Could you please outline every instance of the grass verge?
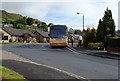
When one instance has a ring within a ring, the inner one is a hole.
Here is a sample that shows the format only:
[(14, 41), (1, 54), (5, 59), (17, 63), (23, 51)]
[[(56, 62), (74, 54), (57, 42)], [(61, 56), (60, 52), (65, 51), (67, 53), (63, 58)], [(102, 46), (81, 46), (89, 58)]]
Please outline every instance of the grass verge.
[(9, 81), (29, 81), (23, 77), (23, 76), (16, 72), (3, 66), (0, 66), (0, 77), (1, 77)]

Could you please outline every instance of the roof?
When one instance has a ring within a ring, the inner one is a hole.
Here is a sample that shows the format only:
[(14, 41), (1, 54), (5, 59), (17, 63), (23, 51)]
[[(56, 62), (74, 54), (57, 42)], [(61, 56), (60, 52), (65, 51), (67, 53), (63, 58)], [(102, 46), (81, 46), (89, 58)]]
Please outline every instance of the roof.
[(67, 29), (67, 26), (65, 25), (53, 25), (49, 27), (66, 27)]
[(6, 27), (1, 28), (8, 33), (13, 36), (23, 36), (23, 34), (27, 33), (31, 35), (32, 37), (36, 36), (27, 30), (19, 29), (10, 28)]
[(55, 26), (65, 26), (66, 28), (66, 25), (53, 25), (50, 27)]
[(43, 36), (44, 37), (50, 37), (48, 35), (49, 33), (48, 32), (40, 31), (35, 31), (37, 32)]

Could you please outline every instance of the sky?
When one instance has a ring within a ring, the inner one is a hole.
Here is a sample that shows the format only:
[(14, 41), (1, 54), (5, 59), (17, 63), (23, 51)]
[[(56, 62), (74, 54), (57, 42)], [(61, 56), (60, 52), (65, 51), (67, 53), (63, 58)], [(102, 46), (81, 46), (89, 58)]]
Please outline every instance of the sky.
[[(113, 19), (115, 20), (116, 30), (118, 29), (118, 3), (120, 0), (19, 0), (21, 1), (15, 0), (0, 0), (2, 1), (1, 5), (2, 3), (1, 9), (8, 11), (8, 12), (22, 14), (20, 15), (31, 17), (39, 20), (42, 21), (46, 22), (47, 24), (51, 23), (58, 24), (66, 25), (69, 27), (67, 28), (79, 29), (83, 30), (83, 13), (85, 20), (84, 21), (85, 29), (89, 27), (92, 28), (97, 28), (99, 20), (100, 18), (101, 20), (104, 15), (104, 11), (105, 11), (107, 7), (112, 11)], [(77, 14), (77, 12), (81, 13), (82, 14)]]

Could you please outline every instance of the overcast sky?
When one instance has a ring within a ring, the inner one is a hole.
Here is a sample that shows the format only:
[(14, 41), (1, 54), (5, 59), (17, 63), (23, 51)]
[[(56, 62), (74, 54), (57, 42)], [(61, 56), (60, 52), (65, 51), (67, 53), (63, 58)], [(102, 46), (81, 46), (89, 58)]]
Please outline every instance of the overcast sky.
[(104, 11), (105, 11), (107, 7), (111, 10), (112, 10), (113, 19), (115, 20), (116, 28), (117, 30), (118, 28), (118, 4), (119, 0), (19, 0), (21, 1), (15, 0), (1, 0), (2, 2), (2, 6), (1, 8), (9, 12), (21, 14), (21, 15), (30, 17), (43, 21), (47, 22), (47, 24), (49, 23), (60, 24), (64, 24), (68, 26), (69, 28), (78, 29), (82, 29), (82, 25), (83, 19), (82, 21), (83, 15), (81, 14), (78, 15), (77, 12), (83, 13), (85, 17), (85, 28), (88, 27), (92, 27), (97, 28), (99, 19), (101, 19), (104, 15)]

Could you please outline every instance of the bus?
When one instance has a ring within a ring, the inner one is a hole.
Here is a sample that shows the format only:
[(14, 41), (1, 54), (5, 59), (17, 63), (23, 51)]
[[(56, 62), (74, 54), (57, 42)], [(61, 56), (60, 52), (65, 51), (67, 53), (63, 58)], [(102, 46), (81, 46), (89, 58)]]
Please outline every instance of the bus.
[(50, 26), (49, 34), (50, 40), (49, 40), (51, 48), (52, 47), (59, 46), (66, 47), (68, 43), (67, 30), (67, 26), (65, 25), (52, 25), (54, 26)]

